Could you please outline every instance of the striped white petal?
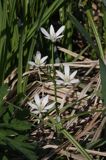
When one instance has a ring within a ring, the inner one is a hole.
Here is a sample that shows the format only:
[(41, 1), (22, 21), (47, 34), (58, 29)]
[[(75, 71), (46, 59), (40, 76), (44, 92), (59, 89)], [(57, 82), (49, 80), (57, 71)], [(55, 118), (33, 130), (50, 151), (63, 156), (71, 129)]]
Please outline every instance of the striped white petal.
[(55, 33), (55, 31), (53, 25), (51, 25), (50, 28), (50, 33), (51, 37), (54, 37)]
[(61, 35), (56, 37), (58, 38), (56, 39), (59, 39), (63, 37), (65, 35)]
[(55, 103), (55, 102), (51, 104), (46, 106), (45, 109), (48, 110), (54, 107)]
[(35, 94), (34, 98), (35, 102), (39, 108), (40, 104), (41, 106), (41, 101), (38, 94)]
[(64, 74), (61, 72), (57, 70), (56, 69), (57, 76), (61, 78), (62, 79), (64, 79)]
[(46, 38), (50, 39), (50, 36), (48, 32), (42, 27), (41, 26), (41, 31), (46, 37)]
[(41, 113), (37, 110), (32, 111), (31, 109), (31, 113), (36, 114), (38, 114)]
[(28, 102), (28, 104), (31, 108), (31, 110), (36, 109), (38, 109), (38, 106), (30, 102)]
[(47, 110), (45, 109), (43, 109), (42, 112), (43, 113), (47, 112)]
[(39, 67), (40, 66), (44, 66), (45, 64), (46, 63), (41, 63), (37, 66)]
[(49, 57), (47, 56), (46, 56), (42, 58), (40, 62), (41, 64), (45, 62), (45, 60)]
[(46, 39), (51, 40), (51, 39), (50, 35), (49, 37), (45, 37)]
[(58, 84), (59, 85), (64, 83), (64, 81), (60, 80), (56, 80), (56, 84)]
[(69, 85), (71, 83), (69, 82), (64, 82), (64, 85)]
[(79, 79), (74, 79), (69, 82), (72, 84), (81, 82), (79, 80)]
[(74, 78), (77, 73), (77, 70), (73, 72), (70, 76), (70, 80)]
[(37, 51), (36, 54), (35, 59), (39, 59), (40, 60), (41, 59), (41, 55), (40, 51)]
[(46, 96), (42, 98), (41, 106), (43, 106), (43, 109), (47, 104), (49, 99), (49, 95)]
[(70, 70), (69, 65), (64, 65), (64, 68), (65, 76), (69, 77), (70, 73)]
[(28, 61), (28, 64), (32, 66), (36, 66), (37, 65), (33, 62), (31, 61)]
[(65, 28), (65, 26), (61, 26), (57, 32), (56, 33), (57, 38), (64, 30)]

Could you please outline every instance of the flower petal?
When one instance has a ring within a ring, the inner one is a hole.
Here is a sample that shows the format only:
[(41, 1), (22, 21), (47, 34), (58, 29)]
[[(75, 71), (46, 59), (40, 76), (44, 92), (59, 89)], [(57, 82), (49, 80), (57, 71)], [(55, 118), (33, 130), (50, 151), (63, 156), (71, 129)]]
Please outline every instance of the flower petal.
[(46, 56), (42, 58), (40, 62), (41, 62), (41, 64), (45, 62), (45, 60), (49, 57), (47, 56)]
[(46, 39), (51, 40), (51, 37), (50, 36), (48, 37), (45, 36)]
[(30, 102), (28, 102), (28, 104), (31, 108), (31, 110), (36, 109), (38, 109), (38, 107), (34, 104)]
[(46, 37), (50, 38), (50, 36), (48, 32), (42, 27), (41, 26), (41, 31)]
[(37, 93), (34, 97), (35, 103), (36, 103), (38, 107), (40, 107), (41, 101), (38, 94)]
[(70, 80), (74, 78), (77, 73), (77, 70), (73, 72), (70, 76)]
[(36, 66), (37, 65), (33, 62), (31, 61), (28, 61), (28, 64), (32, 66)]
[(47, 110), (45, 109), (43, 109), (42, 112), (43, 113), (47, 112)]
[(59, 39), (63, 37), (65, 35), (61, 35), (56, 37), (58, 38), (56, 39)]
[(34, 111), (30, 110), (31, 113), (35, 114), (39, 114), (40, 112), (36, 110), (37, 111)]
[(45, 108), (46, 104), (47, 104), (49, 99), (49, 95), (46, 96), (42, 98), (42, 103), (41, 101), (42, 104), (40, 105), (44, 107), (41, 109)]
[(56, 84), (60, 85), (64, 83), (64, 81), (60, 80), (56, 80)]
[(73, 79), (69, 82), (73, 84), (75, 83), (79, 83), (80, 82), (79, 79)]
[(70, 82), (64, 82), (64, 85), (67, 86), (71, 84)]
[(61, 78), (62, 79), (64, 79), (64, 74), (61, 72), (57, 70), (56, 69), (57, 76)]
[(64, 65), (64, 68), (65, 76), (69, 77), (70, 73), (70, 70), (69, 65)]
[(48, 110), (52, 108), (53, 108), (53, 107), (55, 104), (55, 102), (51, 104), (46, 106), (45, 109)]
[(41, 59), (41, 55), (40, 51), (37, 51), (36, 54), (35, 58), (40, 60)]
[(66, 26), (61, 26), (57, 32), (56, 31), (56, 36), (58, 36), (64, 31), (65, 27)]
[(53, 37), (54, 37), (55, 33), (55, 31), (53, 25), (51, 25), (50, 28), (50, 36)]

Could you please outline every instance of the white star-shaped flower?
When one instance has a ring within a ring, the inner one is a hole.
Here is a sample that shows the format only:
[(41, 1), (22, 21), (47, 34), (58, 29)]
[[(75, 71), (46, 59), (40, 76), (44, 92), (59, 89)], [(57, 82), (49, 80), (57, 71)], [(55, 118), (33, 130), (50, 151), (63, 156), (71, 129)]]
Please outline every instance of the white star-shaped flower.
[(49, 33), (42, 27), (41, 26), (41, 31), (45, 36), (45, 38), (50, 40), (54, 43), (55, 42), (59, 39), (63, 37), (63, 36), (65, 36), (60, 34), (64, 31), (65, 27), (66, 26), (61, 26), (56, 33), (52, 24), (50, 27), (50, 33)]
[(34, 62), (32, 61), (30, 61), (27, 63), (33, 67), (36, 67), (34, 66), (38, 67), (42, 66), (47, 62), (45, 62), (48, 57), (49, 56), (46, 56), (42, 58), (41, 59), (41, 54), (38, 50), (36, 53), (36, 56), (34, 58)]
[(42, 98), (41, 99), (37, 93), (34, 97), (34, 99), (35, 103), (29, 102), (28, 101), (28, 105), (32, 108), (30, 109), (31, 113), (33, 113), (37, 115), (41, 115), (42, 113), (46, 112), (52, 108), (54, 107), (55, 103), (56, 102), (49, 104), (48, 105), (49, 101), (49, 95), (46, 96)]
[(75, 71), (71, 74), (70, 75), (70, 70), (69, 65), (64, 65), (64, 74), (61, 72), (57, 70), (56, 69), (57, 76), (61, 79), (57, 80), (56, 79), (56, 83), (60, 85), (60, 84), (67, 85), (78, 83), (79, 83), (79, 79), (75, 79), (74, 77), (76, 76), (77, 72), (77, 70)]

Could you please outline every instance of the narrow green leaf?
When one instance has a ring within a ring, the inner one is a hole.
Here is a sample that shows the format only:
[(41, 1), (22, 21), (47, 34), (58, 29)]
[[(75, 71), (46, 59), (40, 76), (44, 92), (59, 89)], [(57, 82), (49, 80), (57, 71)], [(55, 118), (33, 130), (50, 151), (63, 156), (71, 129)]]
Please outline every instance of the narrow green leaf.
[(74, 15), (70, 14), (68, 14), (69, 17), (74, 25), (79, 31), (81, 34), (90, 45), (93, 46), (94, 45), (92, 40), (89, 34), (79, 21), (78, 21)]
[(98, 148), (106, 144), (106, 141), (102, 138), (100, 139), (99, 139), (95, 141), (91, 142), (87, 144), (87, 149), (91, 149)]
[(8, 123), (11, 118), (9, 112), (7, 111), (3, 116), (3, 121), (4, 123)]
[(22, 74), (23, 70), (22, 72), (23, 68), (23, 45), (25, 36), (24, 31), (23, 29), (22, 34), (22, 36), (20, 38), (19, 48), (18, 57), (18, 78), (17, 89), (17, 93), (20, 95), (21, 94), (23, 90), (22, 85), (23, 81), (22, 83)]
[(100, 65), (100, 74), (101, 78), (102, 92), (102, 97), (104, 105), (106, 105), (106, 66), (103, 61), (103, 60), (100, 59), (99, 61)]
[[(27, 60), (26, 69), (25, 67), (25, 72), (27, 72), (29, 68), (28, 60), (29, 61), (30, 61), (32, 57), (34, 49), (36, 42), (36, 40), (34, 39), (32, 39), (32, 42), (30, 47), (28, 56)], [(26, 77), (24, 78), (23, 89), (24, 93), (26, 91), (26, 87), (28, 79), (28, 77)]]
[(29, 122), (16, 119), (13, 119), (10, 124), (13, 129), (23, 131), (31, 129), (31, 124)]
[(0, 107), (3, 103), (3, 99), (5, 95), (6, 97), (8, 87), (6, 86), (8, 85), (2, 85), (0, 88)]
[(9, 159), (5, 156), (3, 156), (2, 160), (7, 160)]
[(87, 151), (75, 140), (73, 136), (66, 131), (66, 129), (63, 129), (60, 123), (56, 124), (58, 129), (59, 129), (62, 134), (73, 144), (82, 155), (82, 156), (86, 158), (86, 160), (92, 160), (91, 156), (87, 153)]
[(0, 76), (0, 85), (2, 85), (4, 80), (5, 73), (5, 69), (7, 57), (6, 51), (7, 49), (6, 44), (7, 46), (6, 41), (6, 37), (7, 39), (6, 34), (6, 30), (7, 32), (6, 27), (7, 12), (7, 1), (5, 0), (3, 2), (3, 6), (1, 0), (0, 2), (0, 24), (1, 22), (0, 29), (0, 67), (1, 71)]
[(14, 150), (16, 150), (24, 154), (24, 156), (30, 160), (37, 160), (36, 151), (35, 150), (35, 146), (34, 146), (31, 144), (20, 142), (7, 138), (6, 137), (5, 142)]
[[(17, 135), (17, 133), (11, 129), (5, 129), (7, 128), (3, 126), (1, 127), (0, 128), (0, 138), (3, 139), (6, 137), (8, 137), (12, 135), (15, 135), (13, 136)], [(4, 127), (4, 128), (3, 129), (3, 127)]]
[(91, 25), (91, 27), (95, 36), (96, 41), (98, 46), (99, 52), (99, 56), (103, 61), (104, 57), (104, 54), (101, 42), (98, 31), (97, 30), (96, 26), (91, 15), (90, 10), (87, 10), (86, 13), (89, 21)]

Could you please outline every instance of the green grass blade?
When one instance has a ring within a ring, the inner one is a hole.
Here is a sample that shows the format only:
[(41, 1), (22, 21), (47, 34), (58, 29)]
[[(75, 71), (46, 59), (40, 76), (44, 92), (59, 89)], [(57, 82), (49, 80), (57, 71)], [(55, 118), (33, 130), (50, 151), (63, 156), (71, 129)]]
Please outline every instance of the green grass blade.
[(0, 70), (2, 71), (0, 75), (0, 85), (2, 85), (4, 78), (5, 73), (5, 69), (7, 57), (6, 50), (7, 50), (6, 43), (6, 38), (7, 40), (6, 33), (6, 26), (7, 12), (7, 2), (8, 1), (4, 0), (3, 5), (2, 4), (0, 0)]
[(102, 96), (104, 105), (106, 106), (106, 66), (103, 61), (103, 60), (100, 59), (99, 61), (100, 65), (100, 73), (101, 77), (102, 91)]
[(91, 156), (87, 153), (85, 149), (75, 140), (73, 136), (66, 131), (66, 129), (63, 129), (60, 123), (56, 124), (58, 129), (59, 129), (62, 134), (73, 144), (82, 155), (82, 156), (86, 158), (86, 160), (92, 160)]
[(17, 90), (18, 95), (22, 93), (23, 91), (22, 85), (23, 81), (22, 83), (23, 79), (22, 81), (22, 76), (23, 62), (23, 47), (25, 36), (24, 31), (22, 31), (22, 36), (20, 38), (19, 48), (18, 57), (18, 77)]
[(13, 30), (14, 17), (15, 10), (16, 8), (15, 9), (16, 5), (16, 0), (9, 0), (9, 14), (8, 12), (9, 15), (7, 20), (10, 27), (11, 25), (12, 28)]
[(94, 46), (93, 42), (89, 34), (86, 30), (80, 23), (76, 18), (74, 15), (70, 14), (68, 14), (69, 17), (74, 25), (79, 31), (81, 34), (85, 39), (91, 46)]
[[(34, 40), (33, 38), (31, 45), (28, 56), (27, 60), (26, 69), (25, 67), (25, 72), (27, 72), (29, 68), (28, 60), (29, 61), (30, 61), (32, 57), (34, 50), (36, 42), (35, 38)], [(28, 77), (26, 77), (24, 78), (23, 87), (23, 92), (27, 91), (26, 90), (26, 87), (28, 79)]]
[(32, 160), (36, 160), (39, 158), (37, 158), (35, 149), (37, 149), (35, 147), (28, 143), (22, 142), (21, 141), (19, 142), (18, 140), (10, 139), (6, 137), (4, 140), (10, 148), (11, 148), (18, 151), (19, 152), (21, 152), (27, 159)]
[(96, 41), (98, 46), (99, 52), (100, 55), (99, 55), (102, 60), (104, 59), (104, 55), (102, 46), (99, 35), (98, 33), (95, 25), (93, 19), (91, 15), (90, 10), (87, 10), (86, 12), (87, 16), (92, 28)]
[(103, 34), (104, 44), (104, 54), (106, 54), (106, 8), (105, 4), (102, 8), (103, 12), (103, 27), (104, 25), (103, 29), (104, 33), (103, 32), (104, 36)]

